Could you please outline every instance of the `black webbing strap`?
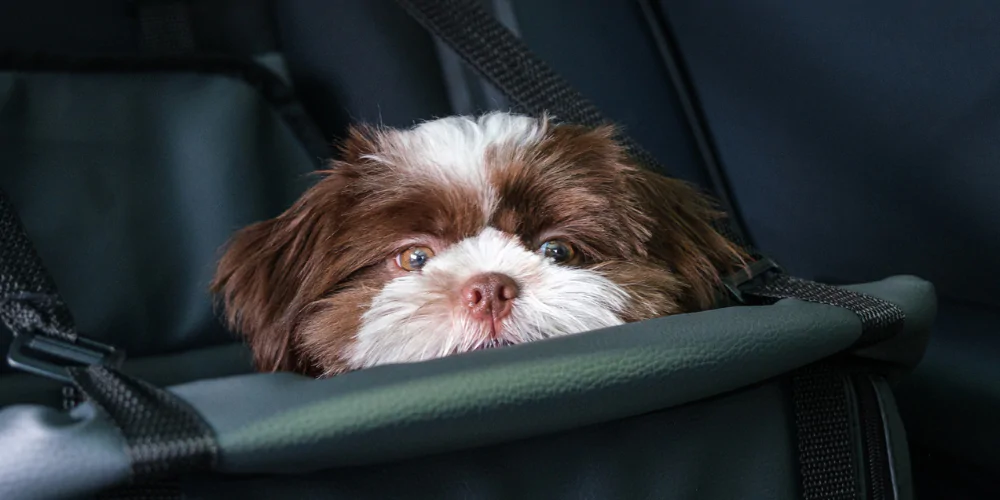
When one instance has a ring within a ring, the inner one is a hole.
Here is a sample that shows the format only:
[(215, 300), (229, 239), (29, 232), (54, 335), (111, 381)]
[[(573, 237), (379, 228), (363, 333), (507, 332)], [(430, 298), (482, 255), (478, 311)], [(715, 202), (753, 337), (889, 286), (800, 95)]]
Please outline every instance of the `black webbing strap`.
[(850, 390), (847, 376), (826, 364), (819, 364), (801, 369), (795, 373), (791, 380), (796, 441), (802, 499), (807, 500), (860, 500), (860, 488), (858, 479), (863, 467), (858, 454), (856, 440), (852, 430), (853, 410), (850, 406)]
[(77, 333), (71, 313), (58, 295), (55, 284), (43, 267), (40, 259), (6, 194), (0, 189), (0, 267), (0, 319), (15, 336), (37, 333), (72, 342), (76, 341)]
[(744, 241), (749, 242), (747, 235), (741, 231), (744, 226), (741, 216), (732, 200), (730, 183), (722, 168), (715, 144), (707, 123), (707, 118), (697, 99), (688, 71), (683, 63), (679, 47), (669, 27), (663, 3), (656, 0), (637, 0), (649, 27), (650, 33), (660, 54), (692, 136), (713, 189), (714, 196), (718, 199), (732, 221), (731, 226), (734, 232), (742, 237)]
[[(808, 500), (861, 500), (863, 490), (858, 479), (866, 469), (857, 452), (857, 441), (852, 429), (857, 409), (851, 407), (852, 396), (848, 376), (841, 370), (833, 369), (827, 362), (797, 370), (791, 378), (800, 477), (803, 499)], [(751, 295), (773, 299), (792, 298), (842, 307), (855, 313), (862, 322), (862, 334), (854, 346), (859, 348), (878, 343), (899, 333), (904, 325), (905, 315), (897, 306), (879, 298), (793, 277), (785, 274), (776, 274), (751, 291)]]
[(217, 446), (213, 432), (200, 416), (184, 402), (168, 392), (104, 366), (96, 365), (69, 369), (72, 378), (91, 403), (100, 409), (114, 422), (125, 438), (134, 480), (156, 479), (194, 470), (209, 470), (214, 464), (217, 454)]
[[(592, 126), (607, 123), (599, 111), (528, 49), (519, 38), (506, 29), (474, 0), (397, 0), (419, 23), (446, 43), (483, 77), (490, 81), (524, 112), (536, 115), (546, 112), (554, 114), (559, 120)], [(820, 367), (808, 367), (793, 375), (793, 392), (802, 489), (805, 498), (812, 500), (861, 498), (856, 479), (861, 472), (861, 465), (852, 459), (855, 442), (852, 438), (849, 398), (845, 375)], [(737, 301), (743, 302), (747, 297), (772, 301), (783, 298), (793, 298), (846, 308), (859, 316), (863, 331), (858, 345), (867, 345), (890, 337), (901, 329), (905, 317), (898, 307), (875, 297), (788, 276), (769, 260), (748, 246), (728, 224), (716, 225), (722, 234), (746, 249), (755, 260), (746, 270), (726, 278), (725, 284)], [(627, 137), (619, 137), (633, 158), (652, 170), (666, 173), (649, 154)]]
[[(852, 398), (848, 375), (825, 362), (796, 370), (791, 379), (800, 478), (803, 498), (807, 500), (861, 500), (863, 491), (858, 477), (867, 472), (863, 461), (859, 459), (857, 439), (852, 430), (857, 409), (851, 406)], [(855, 313), (861, 321), (862, 329), (861, 336), (854, 346), (859, 348), (878, 343), (899, 333), (904, 325), (905, 315), (897, 306), (876, 297), (802, 279), (780, 273), (765, 277), (745, 294), (772, 300), (791, 298), (842, 307)]]
[(125, 352), (78, 335), (71, 313), (59, 295), (54, 282), (44, 267), (41, 260), (6, 193), (0, 189), (0, 284), (0, 320), (14, 336), (7, 358), (12, 367), (65, 382), (71, 382), (64, 366), (55, 360), (81, 364), (105, 364), (116, 366), (121, 363)]
[[(532, 54), (520, 40), (475, 2), (449, 0), (437, 1), (407, 0), (398, 2), (423, 26), (439, 37), (475, 69), (518, 105), (526, 113), (538, 115), (544, 112), (552, 113), (560, 120), (591, 126), (596, 126), (607, 123), (596, 107), (570, 86), (546, 64)], [(641, 154), (636, 146), (636, 157)]]
[[(598, 126), (610, 123), (595, 106), (545, 63), (531, 52), (521, 40), (486, 11), (478, 2), (461, 0), (396, 0), (416, 20), (448, 45), (484, 78), (488, 80), (514, 103), (519, 111), (532, 115), (550, 114), (560, 121), (589, 126)], [(627, 135), (619, 134), (617, 138), (625, 147), (631, 157), (651, 170), (660, 173), (668, 172), (655, 158)], [(752, 257), (758, 257), (758, 253), (746, 243), (725, 218), (714, 226), (727, 238), (745, 248)]]
[[(118, 372), (113, 366), (120, 364), (122, 352), (78, 335), (68, 308), (57, 293), (55, 283), (45, 269), (6, 193), (0, 188), (0, 319), (15, 336), (8, 359), (12, 366), (75, 385), (78, 391), (64, 390), (64, 398), (72, 402), (81, 394), (107, 416), (122, 433), (133, 472), (133, 481), (144, 491), (149, 490), (146, 481), (193, 469), (204, 469), (213, 466), (217, 451), (213, 433), (201, 418), (180, 399), (167, 392)], [(67, 364), (60, 364), (50, 359), (36, 358), (38, 352)]]
[(863, 347), (878, 343), (893, 337), (901, 331), (906, 317), (902, 310), (892, 303), (870, 295), (847, 290), (843, 288), (819, 283), (794, 277), (786, 274), (777, 273), (745, 294), (773, 299), (793, 298), (810, 302), (832, 305), (850, 310), (858, 316), (862, 324), (862, 334), (854, 347)]

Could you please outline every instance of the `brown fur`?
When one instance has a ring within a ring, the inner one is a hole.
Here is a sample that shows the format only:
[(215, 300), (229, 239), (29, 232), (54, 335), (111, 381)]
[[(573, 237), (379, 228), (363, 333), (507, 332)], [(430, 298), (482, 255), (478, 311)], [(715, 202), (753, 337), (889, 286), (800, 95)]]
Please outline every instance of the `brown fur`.
[[(355, 128), (342, 146), (341, 157), (287, 212), (239, 231), (232, 239), (219, 264), (211, 289), (222, 298), (227, 323), (246, 337), (261, 371), (295, 371), (314, 375), (344, 369), (339, 354), (352, 341), (365, 308), (394, 273), (383, 263), (402, 248), (395, 248), (402, 235), (426, 235), (449, 245), (483, 230), (483, 210), (474, 194), (412, 177), (363, 156), (393, 148), (388, 132), (370, 128)], [(706, 198), (686, 184), (642, 170), (631, 163), (609, 128), (591, 129), (562, 125), (549, 127), (542, 142), (531, 149), (500, 145), (488, 150), (487, 161), (495, 165), (491, 181), (499, 190), (501, 202), (488, 224), (519, 237), (531, 248), (554, 236), (571, 241), (582, 254), (581, 266), (596, 270), (626, 289), (633, 298), (625, 319), (631, 321), (711, 307), (721, 271), (730, 270), (744, 263), (743, 253), (711, 228), (711, 221), (721, 216)]]

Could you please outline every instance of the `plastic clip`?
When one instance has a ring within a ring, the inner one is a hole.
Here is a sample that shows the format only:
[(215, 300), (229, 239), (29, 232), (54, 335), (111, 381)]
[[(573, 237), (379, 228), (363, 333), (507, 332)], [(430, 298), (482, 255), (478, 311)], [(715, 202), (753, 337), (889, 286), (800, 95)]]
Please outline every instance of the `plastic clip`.
[(737, 301), (742, 304), (746, 303), (746, 295), (753, 286), (761, 284), (770, 273), (780, 273), (784, 271), (773, 261), (767, 258), (763, 258), (751, 263), (747, 266), (730, 275), (723, 278), (722, 283), (731, 296)]
[(103, 365), (115, 368), (120, 367), (125, 357), (125, 351), (79, 336), (74, 342), (31, 332), (15, 336), (8, 353), (7, 359), (11, 367), (20, 370), (70, 384), (72, 380), (66, 368), (75, 366)]

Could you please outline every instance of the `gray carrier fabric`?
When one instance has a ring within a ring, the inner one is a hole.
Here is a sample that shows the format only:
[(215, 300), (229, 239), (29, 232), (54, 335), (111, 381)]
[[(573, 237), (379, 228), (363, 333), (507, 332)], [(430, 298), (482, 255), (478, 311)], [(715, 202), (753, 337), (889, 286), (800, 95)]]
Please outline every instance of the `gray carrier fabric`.
[[(320, 381), (289, 374), (261, 374), (197, 381), (169, 389), (186, 402), (211, 426), (219, 446), (216, 470), (232, 475), (229, 479), (189, 484), (191, 488), (219, 488), (248, 474), (304, 474), (334, 469), (345, 471), (286, 479), (292, 491), (331, 481), (330, 499), (339, 488), (357, 488), (373, 499), (429, 472), (446, 488), (450, 480), (480, 495), (532, 481), (539, 473), (527, 465), (502, 471), (509, 481), (486, 481), (474, 488), (469, 482), (489, 469), (488, 464), (509, 453), (511, 462), (561, 446), (576, 449), (589, 440), (606, 441), (618, 436), (618, 454), (637, 446), (637, 453), (652, 453), (650, 442), (662, 442), (666, 448), (653, 461), (664, 465), (660, 475), (638, 477), (600, 472), (591, 479), (609, 481), (600, 487), (631, 497), (636, 490), (671, 488), (672, 498), (703, 498), (704, 487), (727, 499), (729, 492), (745, 492), (751, 498), (795, 498), (796, 469), (786, 401), (777, 376), (851, 345), (861, 334), (861, 322), (851, 313), (837, 307), (787, 300), (770, 307), (739, 307), (672, 317), (501, 350), (481, 352), (422, 363), (381, 367)], [(108, 431), (107, 420), (85, 403), (68, 416), (57, 410), (15, 405), (0, 411), (0, 442), (11, 443), (20, 453), (3, 455), (3, 470), (18, 471), (0, 475), (0, 489), (20, 493), (10, 498), (31, 498), (41, 492), (108, 487), (128, 476), (121, 435)], [(926, 338), (934, 310), (934, 290), (921, 279), (899, 277), (854, 288), (897, 304), (907, 315), (906, 329), (896, 341), (910, 345)], [(899, 488), (906, 491), (909, 472), (904, 437), (896, 419), (889, 418), (886, 431)], [(907, 352), (877, 351), (866, 353), (871, 359), (908, 366)], [(891, 393), (882, 385), (878, 393), (884, 415), (895, 414)], [(56, 485), (43, 479), (52, 470), (60, 470), (66, 481)], [(448, 453), (460, 453), (466, 468), (452, 468)], [(557, 482), (547, 481), (543, 489), (572, 493)], [(575, 446), (564, 443), (575, 433), (586, 438)], [(56, 457), (47, 451), (58, 441), (64, 452)], [(652, 422), (660, 423), (658, 434), (645, 435)], [(589, 466), (611, 465), (603, 455)], [(86, 453), (107, 458), (79, 462)], [(356, 482), (373, 474), (382, 480)], [(697, 460), (684, 450), (698, 448)]]
[[(207, 289), (217, 254), (231, 232), (248, 223), (274, 215), (291, 203), (308, 183), (317, 161), (256, 89), (242, 79), (190, 71), (147, 73), (125, 67), (79, 74), (51, 69), (27, 73), (25, 62), (15, 71), (0, 71), (0, 184), (12, 199), (30, 235), (76, 317), (78, 329), (90, 338), (115, 344), (133, 356), (165, 353), (234, 341), (216, 319)], [(0, 335), (0, 349), (10, 341), (10, 335)]]

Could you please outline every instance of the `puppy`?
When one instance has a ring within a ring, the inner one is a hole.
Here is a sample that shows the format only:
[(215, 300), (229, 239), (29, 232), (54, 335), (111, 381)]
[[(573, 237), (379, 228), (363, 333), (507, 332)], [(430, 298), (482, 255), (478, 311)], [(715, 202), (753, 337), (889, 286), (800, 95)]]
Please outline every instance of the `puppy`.
[(506, 113), (490, 113), (478, 118), (450, 117), (427, 122), (406, 130), (354, 127), (342, 145), (340, 157), (286, 213), (238, 231), (220, 260), (212, 289), (221, 299), (229, 326), (245, 336), (261, 371), (294, 371), (315, 376), (327, 376), (388, 363), (412, 362), (473, 350), (567, 335), (662, 316), (712, 307), (721, 273), (734, 269), (746, 260), (741, 251), (712, 228), (712, 220), (721, 216), (706, 198), (684, 183), (644, 171), (630, 161), (611, 128), (591, 129)]

